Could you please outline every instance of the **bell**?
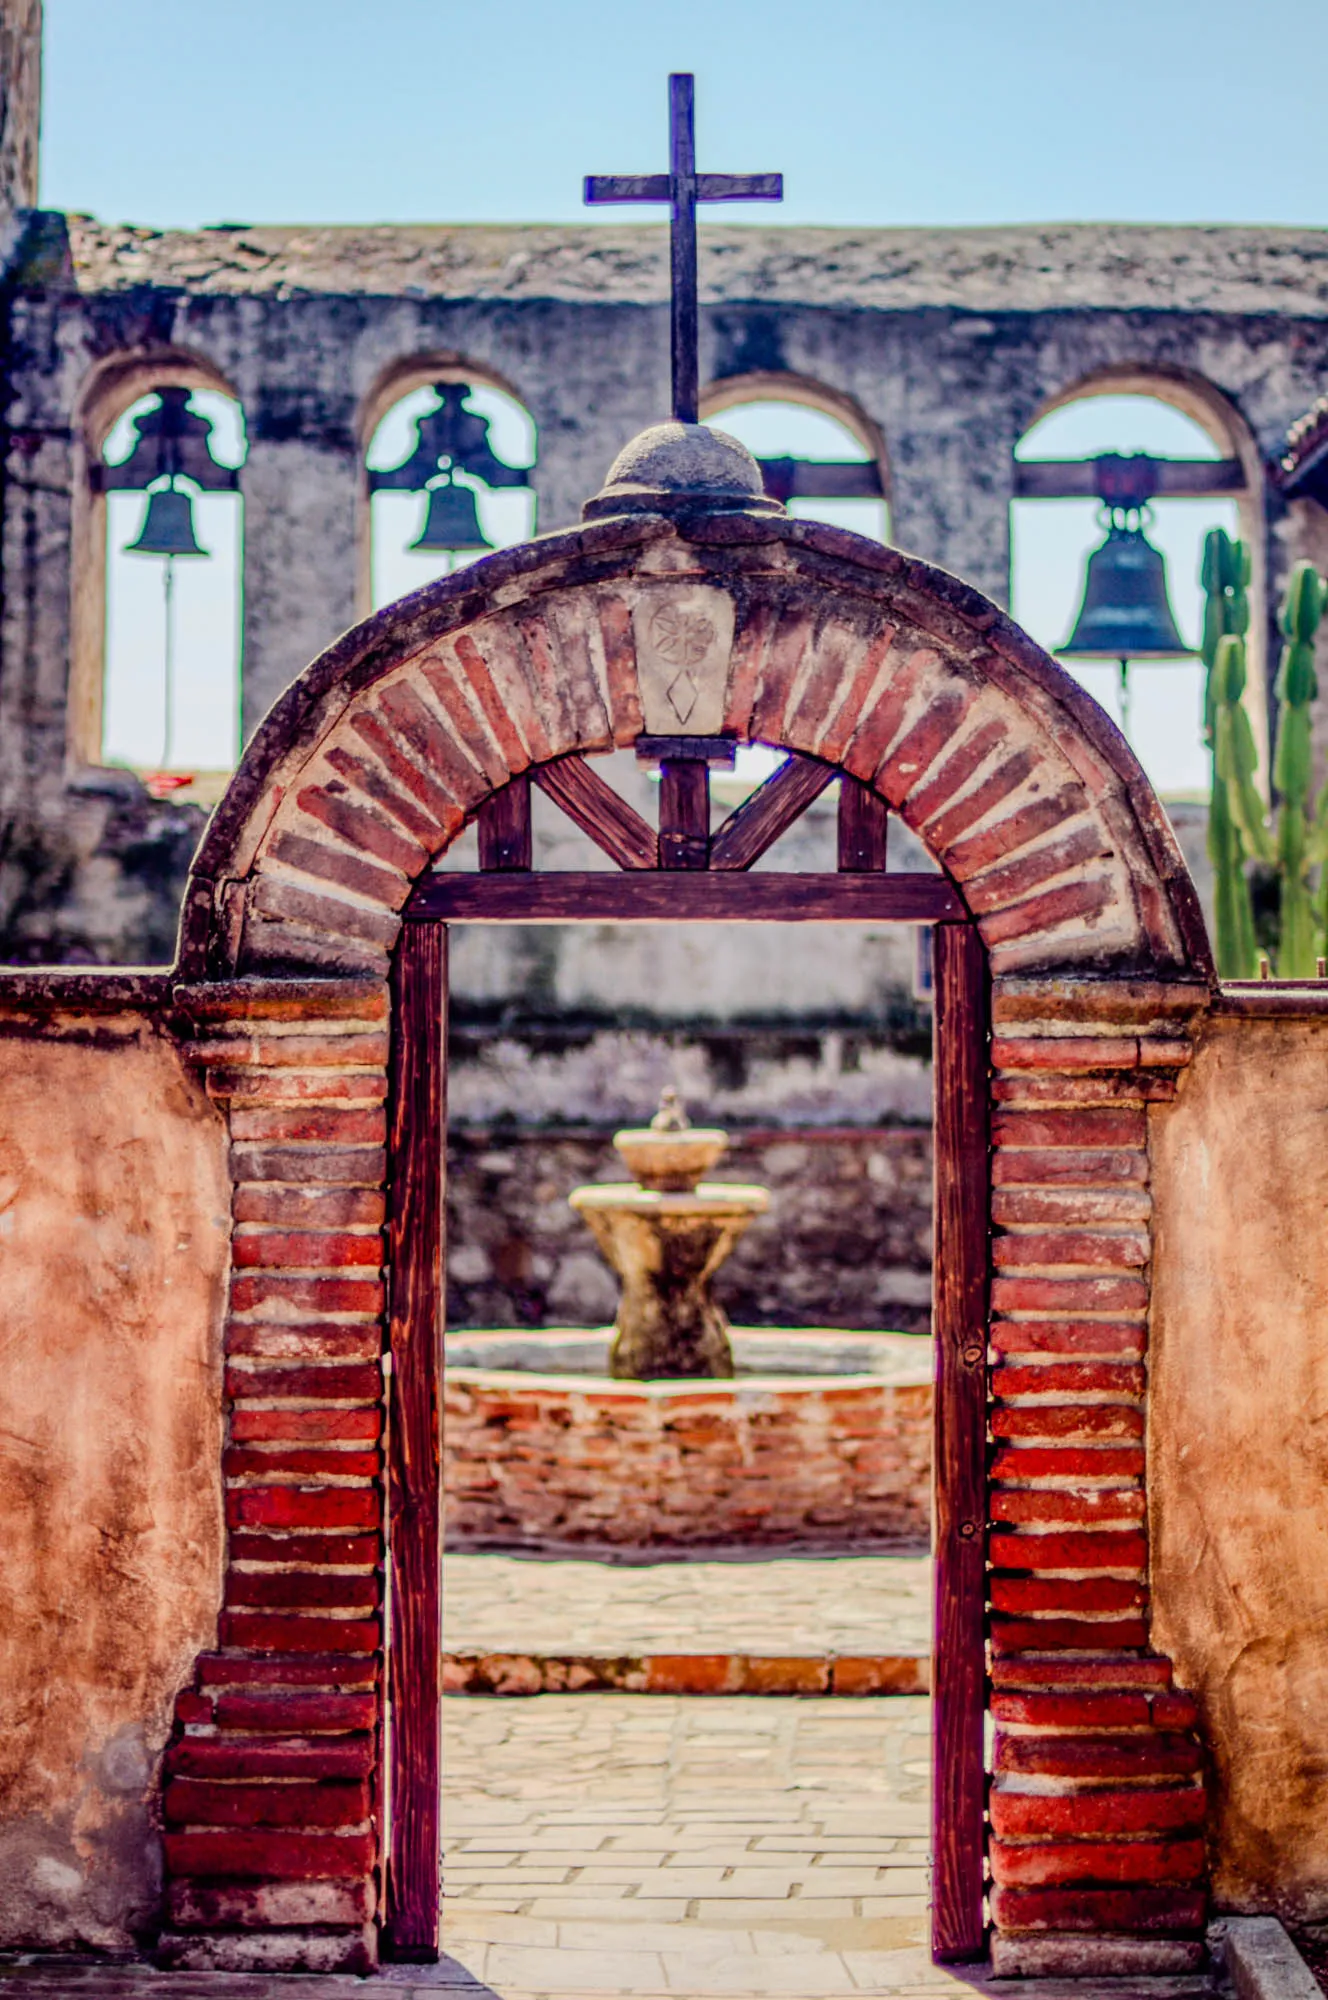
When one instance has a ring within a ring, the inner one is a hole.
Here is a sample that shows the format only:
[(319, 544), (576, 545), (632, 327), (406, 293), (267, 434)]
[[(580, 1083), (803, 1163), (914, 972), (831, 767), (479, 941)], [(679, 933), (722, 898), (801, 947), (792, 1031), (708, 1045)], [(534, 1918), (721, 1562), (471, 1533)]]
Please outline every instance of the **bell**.
[(489, 550), (493, 546), (485, 537), (479, 523), (475, 494), (472, 488), (449, 481), (428, 488), (428, 506), (422, 531), (410, 549), (427, 552), (477, 552)]
[(184, 556), (205, 556), (209, 553), (200, 546), (195, 536), (191, 495), (172, 486), (148, 491), (148, 504), (138, 539), (127, 546), (127, 552), (150, 554), (169, 557)]
[(1071, 636), (1057, 651), (1064, 656), (1124, 661), (1183, 657), (1190, 653), (1179, 634), (1169, 601), (1164, 558), (1137, 526), (1126, 525), (1122, 510), (1113, 510), (1106, 540), (1088, 558), (1083, 601)]

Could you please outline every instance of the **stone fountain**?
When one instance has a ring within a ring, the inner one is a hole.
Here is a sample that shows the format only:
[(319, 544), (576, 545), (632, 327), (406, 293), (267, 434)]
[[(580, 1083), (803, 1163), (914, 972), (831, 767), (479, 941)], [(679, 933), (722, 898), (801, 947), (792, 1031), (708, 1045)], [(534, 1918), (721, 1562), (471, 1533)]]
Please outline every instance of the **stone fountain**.
[(576, 1188), (568, 1199), (589, 1225), (599, 1249), (622, 1283), (609, 1358), (610, 1376), (633, 1380), (694, 1377), (729, 1378), (735, 1373), (728, 1321), (712, 1294), (712, 1279), (756, 1215), (768, 1209), (769, 1192), (758, 1185), (703, 1183), (700, 1177), (718, 1163), (728, 1146), (726, 1131), (691, 1126), (675, 1090), (666, 1089), (650, 1127), (620, 1130), (612, 1142), (636, 1180), (631, 1184), (594, 1184)]

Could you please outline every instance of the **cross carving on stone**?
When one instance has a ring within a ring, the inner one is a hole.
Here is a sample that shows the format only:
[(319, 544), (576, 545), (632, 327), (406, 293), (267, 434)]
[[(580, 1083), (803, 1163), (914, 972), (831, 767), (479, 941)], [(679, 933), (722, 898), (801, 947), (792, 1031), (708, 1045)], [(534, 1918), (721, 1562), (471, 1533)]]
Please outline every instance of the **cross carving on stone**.
[(676, 73), (670, 76), (670, 171), (666, 174), (644, 175), (586, 176), (583, 195), (588, 204), (646, 202), (671, 204), (671, 329), (673, 416), (677, 421), (695, 424), (699, 418), (698, 304), (696, 206), (699, 201), (783, 200), (782, 174), (697, 174), (695, 162), (694, 115), (694, 76)]

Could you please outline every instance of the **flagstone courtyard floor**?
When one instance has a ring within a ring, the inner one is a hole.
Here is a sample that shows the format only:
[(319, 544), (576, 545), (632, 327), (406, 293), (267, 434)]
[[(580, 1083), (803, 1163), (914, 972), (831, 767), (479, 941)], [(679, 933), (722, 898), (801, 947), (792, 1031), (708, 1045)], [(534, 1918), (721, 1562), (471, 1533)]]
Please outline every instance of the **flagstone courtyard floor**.
[(451, 1955), (496, 1990), (829, 1995), (942, 1986), (926, 1960), (928, 1702), (919, 1698), (866, 1700), (599, 1695), (508, 1701), (462, 1698), (445, 1705), (446, 1940)]
[(930, 1646), (930, 1559), (924, 1555), (891, 1555), (692, 1560), (633, 1563), (535, 1559), (523, 1556), (448, 1553), (444, 1561), (444, 1631), (447, 1650), (615, 1653), (743, 1652), (769, 1654), (880, 1653), (925, 1654)]

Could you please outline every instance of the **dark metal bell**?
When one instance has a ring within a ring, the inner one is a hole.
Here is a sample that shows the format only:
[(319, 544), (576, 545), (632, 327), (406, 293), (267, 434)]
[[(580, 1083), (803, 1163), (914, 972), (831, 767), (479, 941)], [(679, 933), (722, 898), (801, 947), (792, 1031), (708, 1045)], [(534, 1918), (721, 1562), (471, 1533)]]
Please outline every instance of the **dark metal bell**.
[(205, 556), (209, 553), (199, 545), (195, 536), (191, 495), (172, 486), (149, 491), (148, 504), (138, 539), (129, 545), (126, 551), (163, 556)]
[(410, 549), (428, 552), (477, 552), (491, 549), (493, 545), (485, 538), (479, 522), (475, 494), (472, 488), (447, 482), (429, 488), (427, 512), (421, 533)]
[(1183, 657), (1190, 653), (1180, 636), (1169, 601), (1164, 558), (1139, 529), (1112, 521), (1105, 541), (1088, 558), (1083, 601), (1071, 636), (1057, 651), (1062, 655), (1083, 658), (1103, 658), (1119, 661)]

